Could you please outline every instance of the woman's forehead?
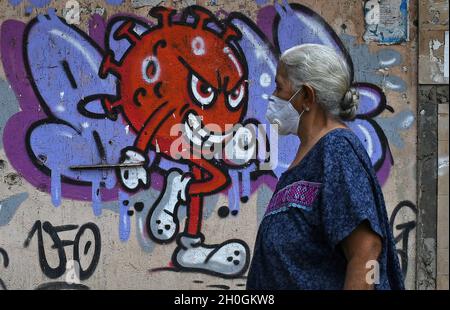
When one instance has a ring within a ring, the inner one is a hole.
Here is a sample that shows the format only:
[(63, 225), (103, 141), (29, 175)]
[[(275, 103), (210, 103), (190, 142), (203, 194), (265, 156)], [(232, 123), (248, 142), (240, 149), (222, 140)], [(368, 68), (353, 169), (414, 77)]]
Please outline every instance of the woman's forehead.
[(278, 65), (275, 80), (276, 78), (276, 82), (281, 83), (285, 82), (288, 80), (287, 71), (285, 67), (282, 63), (278, 63), (280, 64)]

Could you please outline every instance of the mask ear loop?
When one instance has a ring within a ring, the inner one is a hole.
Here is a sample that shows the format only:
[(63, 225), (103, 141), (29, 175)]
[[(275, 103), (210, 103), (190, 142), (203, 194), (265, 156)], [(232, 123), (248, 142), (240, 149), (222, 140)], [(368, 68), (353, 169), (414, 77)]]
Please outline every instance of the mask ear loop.
[[(310, 111), (310, 108), (304, 105), (303, 104), (304, 109), (303, 110), (300, 114), (300, 118), (305, 111), (308, 112)], [(303, 90), (303, 85), (289, 100), (289, 102), (300, 92)]]
[[(292, 102), (290, 101), (299, 93), (303, 90), (303, 85), (302, 88), (298, 89), (294, 95), (288, 100), (288, 102)], [(304, 105), (303, 104), (304, 109), (303, 110), (300, 114), (300, 118), (306, 110), (307, 113), (308, 111), (309, 113), (310, 108)]]
[(298, 89), (294, 94), (288, 101), (289, 102), (291, 102), (292, 99), (296, 97), (298, 93), (299, 93), (303, 90), (303, 86), (302, 88)]

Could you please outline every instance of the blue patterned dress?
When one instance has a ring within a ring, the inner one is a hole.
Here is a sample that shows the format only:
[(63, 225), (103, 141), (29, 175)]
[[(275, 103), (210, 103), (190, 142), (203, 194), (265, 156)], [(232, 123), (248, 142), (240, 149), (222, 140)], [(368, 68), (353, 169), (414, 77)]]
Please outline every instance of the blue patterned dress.
[(383, 242), (382, 252), (378, 260), (379, 266), (379, 281), (375, 283), (375, 289), (404, 289), (403, 279), (395, 247), (395, 243), (389, 225), (383, 194), (368, 154), (356, 135), (350, 129), (338, 128), (329, 132), (319, 140), (305, 156), (300, 163), (282, 174), (267, 209), (258, 231), (253, 257), (247, 280), (247, 289), (321, 289), (338, 290), (343, 288), (346, 274), (346, 260), (339, 243), (349, 235), (363, 221), (370, 223), (371, 229), (381, 237)]

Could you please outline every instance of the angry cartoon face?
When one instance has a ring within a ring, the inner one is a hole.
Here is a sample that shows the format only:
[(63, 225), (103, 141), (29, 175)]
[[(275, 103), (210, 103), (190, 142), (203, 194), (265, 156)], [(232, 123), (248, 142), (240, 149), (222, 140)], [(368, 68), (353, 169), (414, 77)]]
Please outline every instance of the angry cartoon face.
[(117, 39), (127, 38), (132, 46), (123, 57), (121, 63), (115, 63), (111, 53), (105, 58), (100, 73), (104, 75), (110, 72), (119, 77), (118, 96), (115, 101), (105, 100), (105, 107), (111, 111), (119, 107), (132, 128), (138, 135), (136, 146), (143, 151), (150, 148), (169, 156), (172, 143), (178, 138), (177, 131), (182, 133), (194, 148), (221, 143), (230, 133), (231, 126), (240, 122), (245, 114), (247, 102), (247, 69), (244, 58), (237, 45), (233, 44), (233, 39), (239, 38), (239, 32), (230, 24), (223, 25), (212, 13), (202, 7), (192, 7), (181, 16), (180, 21), (175, 21), (175, 11), (163, 8), (154, 8), (150, 13), (159, 19), (159, 26), (139, 36), (134, 30), (134, 24), (129, 22), (123, 24), (114, 34)]

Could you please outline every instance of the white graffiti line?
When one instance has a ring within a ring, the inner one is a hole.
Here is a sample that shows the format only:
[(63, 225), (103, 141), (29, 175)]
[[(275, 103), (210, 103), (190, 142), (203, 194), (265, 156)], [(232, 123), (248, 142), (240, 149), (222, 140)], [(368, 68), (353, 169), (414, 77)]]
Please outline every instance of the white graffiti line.
[(358, 125), (358, 126), (364, 135), (366, 139), (365, 139), (367, 142), (367, 152), (370, 158), (371, 157), (373, 156), (373, 146), (372, 139), (369, 132), (368, 131), (365, 127), (359, 124)]
[(89, 53), (87, 53), (83, 46), (82, 46), (78, 40), (68, 35), (68, 34), (56, 29), (54, 29), (50, 31), (51, 34), (59, 37), (64, 40), (75, 48), (81, 53), (82, 53), (85, 58), (89, 64), (92, 70), (96, 72), (98, 69), (100, 65), (100, 63), (93, 59)]
[(400, 84), (395, 84), (388, 80), (385, 80), (385, 81), (384, 85), (390, 89), (392, 90), (396, 90), (400, 91), (402, 89), (402, 85)]
[(378, 63), (380, 63), (380, 66), (385, 67), (390, 67), (394, 65), (395, 65), (396, 61), (396, 59), (397, 58), (393, 57), (390, 59), (386, 60), (382, 60)]
[(232, 50), (228, 47), (225, 47), (223, 51), (226, 55), (227, 54), (230, 59), (231, 59), (235, 66), (237, 70), (240, 77), (244, 76), (243, 75), (242, 69), (241, 66), (236, 58), (231, 51)]

